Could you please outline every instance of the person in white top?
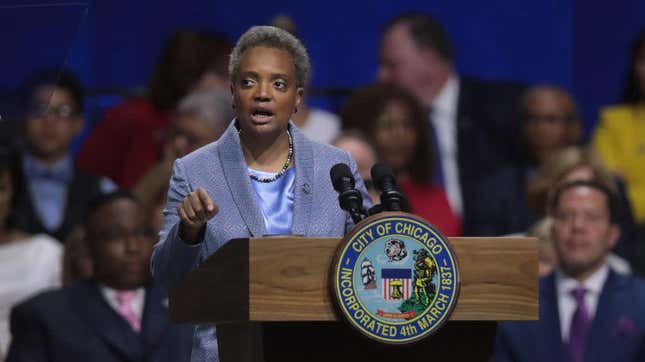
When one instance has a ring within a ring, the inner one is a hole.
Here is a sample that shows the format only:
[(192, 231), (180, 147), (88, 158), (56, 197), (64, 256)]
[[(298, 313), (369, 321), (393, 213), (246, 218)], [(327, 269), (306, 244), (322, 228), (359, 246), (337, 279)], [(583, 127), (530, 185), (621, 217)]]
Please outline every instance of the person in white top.
[(637, 277), (621, 275), (613, 271), (608, 264), (607, 259), (620, 234), (620, 228), (616, 221), (616, 207), (615, 195), (603, 184), (593, 181), (574, 181), (559, 185), (552, 194), (549, 210), (553, 221), (551, 233), (559, 264), (554, 273), (540, 280), (540, 319), (536, 322), (513, 322), (501, 323), (498, 327), (494, 361), (604, 361), (621, 362), (645, 360), (645, 281)]
[(10, 221), (10, 215), (15, 187), (19, 186), (15, 181), (16, 172), (15, 159), (8, 148), (0, 147), (0, 361), (4, 360), (11, 338), (9, 327), (9, 312), (11, 307), (44, 289), (58, 287), (61, 282), (62, 248), (59, 242), (45, 234), (31, 235), (15, 229)]

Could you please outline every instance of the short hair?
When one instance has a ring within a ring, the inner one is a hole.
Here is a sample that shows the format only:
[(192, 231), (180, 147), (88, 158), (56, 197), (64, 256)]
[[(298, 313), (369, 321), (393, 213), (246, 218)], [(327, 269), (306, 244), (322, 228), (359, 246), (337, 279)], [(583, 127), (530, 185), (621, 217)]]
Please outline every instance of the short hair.
[(105, 194), (101, 194), (90, 200), (86, 209), (84, 223), (85, 230), (88, 236), (93, 236), (94, 232), (94, 225), (93, 224), (95, 215), (104, 207), (109, 204), (118, 200), (123, 199), (130, 200), (138, 204), (141, 204), (136, 197), (131, 193), (126, 191), (113, 191)]
[(309, 56), (305, 47), (298, 39), (287, 31), (273, 26), (253, 26), (241, 36), (230, 55), (229, 66), (229, 77), (231, 81), (235, 81), (243, 54), (249, 49), (261, 46), (283, 50), (287, 52), (292, 56), (296, 73), (296, 85), (303, 88), (307, 81), (311, 67)]
[(234, 116), (232, 110), (230, 96), (219, 90), (211, 89), (213, 90), (207, 90), (192, 92), (180, 101), (177, 110), (177, 114), (195, 116), (201, 122), (203, 122), (213, 129), (225, 128), (228, 123), (232, 120)]
[(521, 114), (524, 120), (529, 116), (528, 112), (528, 108), (531, 98), (540, 92), (550, 92), (557, 93), (565, 97), (570, 101), (572, 108), (572, 112), (570, 121), (574, 122), (580, 122), (580, 119), (576, 103), (572, 95), (568, 91), (558, 85), (545, 83), (543, 84), (539, 84), (532, 86), (525, 90), (520, 99)]
[(454, 56), (452, 46), (448, 35), (444, 27), (435, 19), (429, 14), (418, 12), (407, 12), (392, 19), (387, 23), (383, 29), (382, 34), (385, 34), (393, 27), (400, 24), (407, 24), (409, 33), (414, 42), (419, 49), (433, 49), (442, 57), (448, 61), (452, 61)]
[(615, 224), (619, 223), (618, 216), (618, 202), (615, 194), (611, 189), (601, 182), (595, 181), (577, 180), (579, 181), (575, 181), (562, 183), (556, 186), (549, 198), (548, 207), (549, 216), (554, 217), (562, 195), (565, 191), (579, 187), (586, 187), (591, 188), (604, 194), (607, 200), (607, 208), (609, 215), (609, 219), (610, 223)]
[(71, 97), (76, 109), (74, 113), (79, 114), (83, 112), (84, 104), (84, 91), (80, 81), (74, 73), (66, 69), (47, 68), (39, 70), (30, 75), (24, 83), (23, 87), (22, 104), (23, 111), (27, 110), (31, 103), (36, 90), (43, 86), (53, 86), (65, 90)]

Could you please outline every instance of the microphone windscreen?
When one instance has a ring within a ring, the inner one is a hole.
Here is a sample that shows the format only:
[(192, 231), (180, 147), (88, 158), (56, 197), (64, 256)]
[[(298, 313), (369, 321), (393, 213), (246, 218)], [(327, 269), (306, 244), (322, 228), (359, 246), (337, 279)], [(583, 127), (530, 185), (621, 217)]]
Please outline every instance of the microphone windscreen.
[(340, 192), (342, 190), (346, 187), (347, 183), (349, 183), (350, 188), (354, 188), (355, 184), (355, 180), (348, 165), (343, 163), (338, 163), (332, 167), (330, 171), (330, 175), (334, 189)]
[(394, 176), (393, 172), (390, 167), (389, 167), (384, 164), (380, 163), (376, 163), (371, 169), (371, 173), (372, 179), (380, 188), (380, 184), (385, 178), (389, 178), (394, 180)]

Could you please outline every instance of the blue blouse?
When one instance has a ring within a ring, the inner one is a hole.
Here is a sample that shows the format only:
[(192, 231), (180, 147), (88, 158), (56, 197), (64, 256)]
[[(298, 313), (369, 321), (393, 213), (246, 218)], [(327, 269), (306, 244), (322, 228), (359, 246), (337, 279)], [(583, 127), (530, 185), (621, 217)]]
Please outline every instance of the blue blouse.
[[(279, 178), (275, 181), (266, 183), (261, 182), (251, 179), (259, 205), (262, 211), (265, 224), (266, 233), (269, 235), (287, 235), (291, 233), (293, 214), (295, 175), (295, 167), (291, 167)], [(249, 173), (260, 178), (266, 178), (273, 177), (276, 173), (269, 173), (248, 168)]]

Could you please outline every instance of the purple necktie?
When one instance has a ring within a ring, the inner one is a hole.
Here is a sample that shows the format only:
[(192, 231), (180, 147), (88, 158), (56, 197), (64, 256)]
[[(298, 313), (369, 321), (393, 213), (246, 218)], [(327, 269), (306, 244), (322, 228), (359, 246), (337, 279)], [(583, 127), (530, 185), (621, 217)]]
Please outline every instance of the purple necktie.
[(585, 348), (585, 341), (591, 322), (589, 311), (584, 298), (586, 291), (583, 287), (578, 287), (571, 292), (577, 303), (577, 307), (572, 318), (569, 336), (568, 348), (570, 360), (572, 362), (583, 362), (583, 356)]

